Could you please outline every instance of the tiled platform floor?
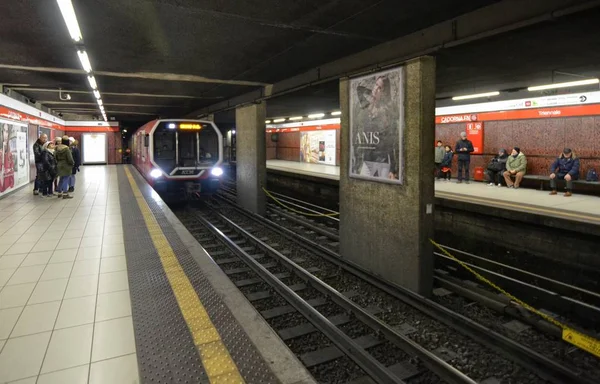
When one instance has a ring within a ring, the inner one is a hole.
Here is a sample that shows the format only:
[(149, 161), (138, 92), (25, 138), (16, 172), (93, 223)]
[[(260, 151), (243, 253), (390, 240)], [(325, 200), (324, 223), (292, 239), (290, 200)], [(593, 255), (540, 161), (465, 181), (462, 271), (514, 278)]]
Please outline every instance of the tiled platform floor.
[(27, 187), (16, 193), (0, 200), (0, 383), (39, 384), (59, 383), (130, 384), (139, 382), (124, 246), (116, 166), (100, 167), (86, 166), (79, 175), (73, 200), (32, 196), (32, 188)]

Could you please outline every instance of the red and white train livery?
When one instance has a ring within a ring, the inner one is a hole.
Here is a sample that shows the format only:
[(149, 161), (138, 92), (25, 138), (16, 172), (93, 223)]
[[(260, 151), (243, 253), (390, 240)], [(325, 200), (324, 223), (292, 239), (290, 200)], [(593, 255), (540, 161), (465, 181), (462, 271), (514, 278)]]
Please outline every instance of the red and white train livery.
[(169, 199), (195, 199), (203, 195), (213, 193), (220, 186), (220, 178), (223, 173), (221, 166), (223, 161), (223, 137), (217, 126), (210, 121), (173, 119), (162, 119), (149, 122), (138, 129), (132, 137), (132, 161), (134, 165), (148, 182), (160, 195)]

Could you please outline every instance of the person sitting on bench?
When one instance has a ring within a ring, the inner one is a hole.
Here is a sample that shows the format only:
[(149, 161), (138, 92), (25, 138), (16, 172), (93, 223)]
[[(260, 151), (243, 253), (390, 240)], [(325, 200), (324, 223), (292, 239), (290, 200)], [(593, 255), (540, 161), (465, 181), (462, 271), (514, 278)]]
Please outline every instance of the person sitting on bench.
[(568, 197), (572, 196), (573, 180), (577, 180), (579, 176), (580, 161), (570, 148), (565, 148), (561, 154), (552, 164), (550, 168), (550, 185), (552, 190), (549, 195), (557, 195), (557, 180), (566, 180), (566, 192), (564, 196)]
[[(510, 155), (507, 160), (506, 165), (506, 170), (503, 174), (506, 183), (508, 188), (513, 188), (518, 189), (524, 176), (526, 173), (527, 163), (527, 159), (523, 152), (522, 153), (519, 147), (514, 147)], [(515, 177), (515, 182), (512, 181), (511, 177)]]

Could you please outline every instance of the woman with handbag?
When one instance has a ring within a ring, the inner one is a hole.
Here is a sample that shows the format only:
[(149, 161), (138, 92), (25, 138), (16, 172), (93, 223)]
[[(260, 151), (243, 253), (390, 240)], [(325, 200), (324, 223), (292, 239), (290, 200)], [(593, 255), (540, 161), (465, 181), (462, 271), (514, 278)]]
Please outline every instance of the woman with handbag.
[(486, 173), (489, 181), (489, 186), (496, 186), (501, 187), (501, 178), (503, 177), (503, 173), (506, 169), (506, 164), (508, 157), (508, 155), (505, 149), (500, 149), (498, 153), (490, 162), (487, 167)]

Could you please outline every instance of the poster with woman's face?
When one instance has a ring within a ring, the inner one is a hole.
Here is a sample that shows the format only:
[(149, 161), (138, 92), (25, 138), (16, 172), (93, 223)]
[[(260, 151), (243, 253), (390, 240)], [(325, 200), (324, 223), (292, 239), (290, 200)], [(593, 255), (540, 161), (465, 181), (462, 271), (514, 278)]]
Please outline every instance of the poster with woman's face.
[(0, 195), (9, 192), (13, 189), (25, 184), (29, 182), (27, 160), (27, 128), (20, 125), (3, 122), (0, 125), (1, 132), (0, 139)]
[(350, 156), (349, 173), (350, 177), (382, 182), (402, 184), (403, 180), (403, 172), (402, 133), (404, 121), (403, 88), (404, 84), (403, 67), (350, 80)]

